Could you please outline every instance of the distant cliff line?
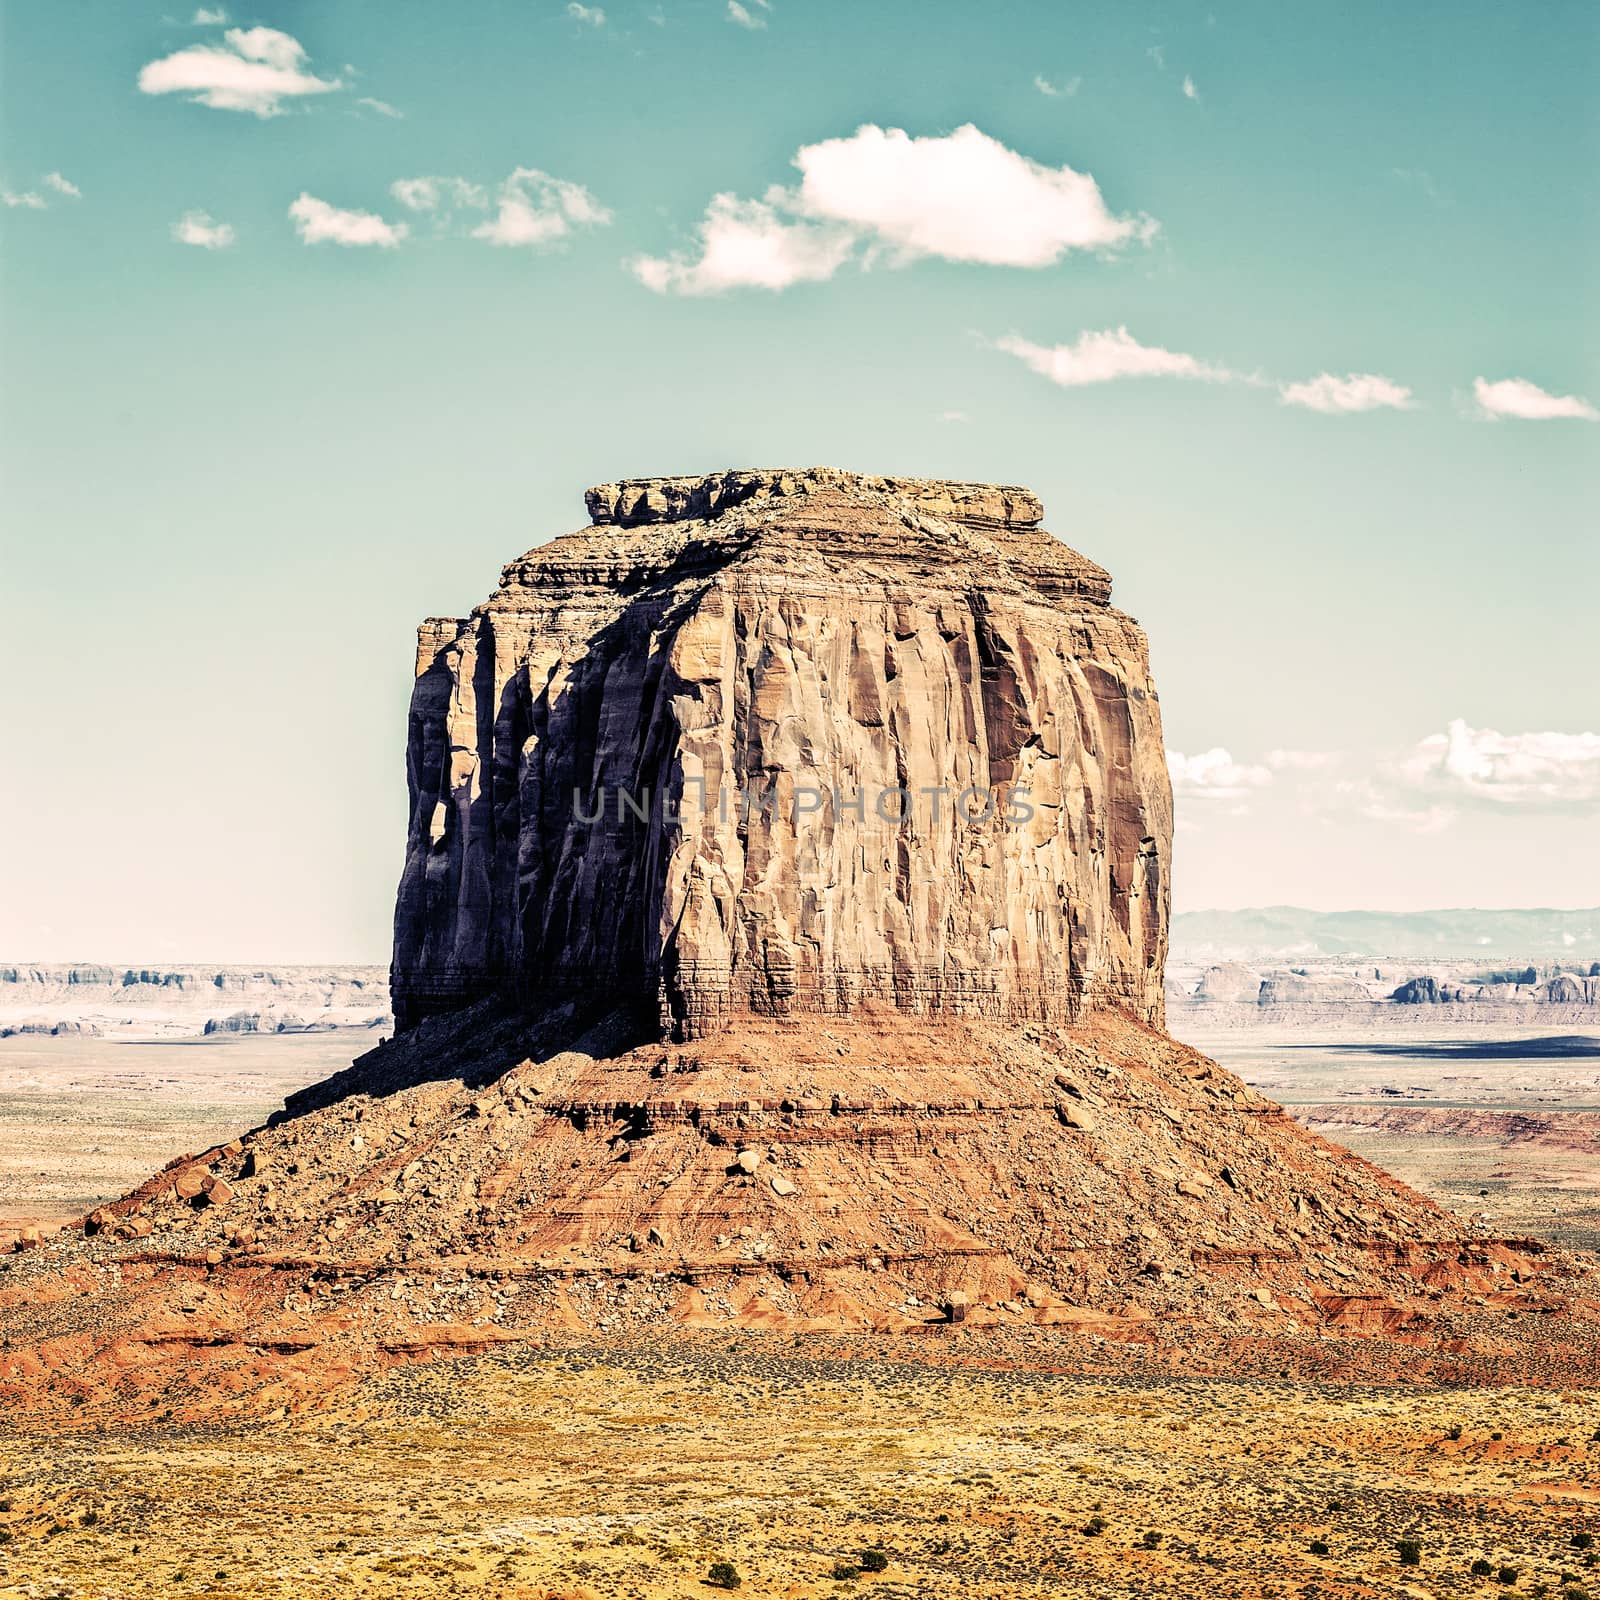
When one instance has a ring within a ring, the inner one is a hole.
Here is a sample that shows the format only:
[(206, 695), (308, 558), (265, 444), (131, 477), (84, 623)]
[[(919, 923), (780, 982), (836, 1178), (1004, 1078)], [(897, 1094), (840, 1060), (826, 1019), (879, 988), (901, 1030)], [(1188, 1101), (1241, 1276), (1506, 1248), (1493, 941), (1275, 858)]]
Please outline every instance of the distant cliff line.
[(22, 1034), (31, 1036), (96, 1035), (186, 1037), (205, 1034), (284, 1033), (387, 1026), (390, 1016), (387, 970), (371, 965), (246, 966), (199, 964), (148, 966), (83, 963), (17, 963), (0, 965), (0, 1037)]

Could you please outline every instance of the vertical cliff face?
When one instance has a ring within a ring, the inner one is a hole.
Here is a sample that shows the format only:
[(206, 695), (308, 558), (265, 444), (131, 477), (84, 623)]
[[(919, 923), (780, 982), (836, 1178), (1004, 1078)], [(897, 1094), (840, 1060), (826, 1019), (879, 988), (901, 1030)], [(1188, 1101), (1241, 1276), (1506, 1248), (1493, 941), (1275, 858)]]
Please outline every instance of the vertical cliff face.
[(736, 1014), (848, 1011), (872, 1001), (909, 1011), (1066, 1019), (1105, 1005), (1161, 1021), (1172, 805), (1143, 633), (1110, 605), (1108, 574), (1042, 530), (1040, 504), (1023, 489), (879, 478), (815, 469), (617, 483), (589, 491), (591, 527), (539, 547), (505, 569), (498, 593), (468, 618), (422, 625), (408, 740), (410, 826), (396, 915), (393, 998), (402, 1027), (498, 989), (536, 1001), (578, 988), (649, 1001), (670, 1033), (689, 1038)]

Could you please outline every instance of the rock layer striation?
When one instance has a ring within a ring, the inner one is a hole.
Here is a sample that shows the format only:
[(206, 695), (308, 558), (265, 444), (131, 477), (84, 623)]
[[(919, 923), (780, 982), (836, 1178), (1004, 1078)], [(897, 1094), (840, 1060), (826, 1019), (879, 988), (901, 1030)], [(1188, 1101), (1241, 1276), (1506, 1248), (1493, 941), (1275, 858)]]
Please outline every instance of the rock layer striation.
[(396, 916), (392, 993), (401, 1027), (497, 992), (523, 1000), (601, 985), (656, 1009), (667, 1033), (690, 1039), (743, 1014), (849, 1013), (870, 999), (906, 1011), (1067, 1021), (1104, 1006), (1161, 1022), (1172, 805), (1144, 633), (1111, 605), (1107, 572), (1041, 529), (1042, 506), (1026, 489), (808, 470), (620, 481), (588, 492), (591, 527), (536, 548), (504, 570), (497, 594), (467, 617), (422, 624), (408, 736), (410, 827)]

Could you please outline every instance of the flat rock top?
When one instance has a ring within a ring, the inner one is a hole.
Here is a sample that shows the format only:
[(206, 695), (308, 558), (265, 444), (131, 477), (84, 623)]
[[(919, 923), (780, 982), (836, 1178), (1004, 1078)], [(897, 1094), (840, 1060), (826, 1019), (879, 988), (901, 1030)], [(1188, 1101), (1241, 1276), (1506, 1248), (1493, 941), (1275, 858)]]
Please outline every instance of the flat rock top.
[(895, 497), (932, 515), (977, 528), (1035, 528), (1043, 519), (1043, 505), (1028, 489), (1012, 486), (863, 474), (829, 467), (793, 469), (736, 469), (706, 475), (627, 479), (590, 488), (585, 501), (594, 525), (628, 527), (710, 518), (756, 498), (787, 498), (831, 490), (871, 497)]
[[(487, 610), (523, 610), (533, 596), (606, 590), (627, 594), (667, 574), (740, 565), (747, 571), (761, 565), (793, 582), (881, 581), (915, 567), (919, 581), (938, 573), (954, 588), (1007, 589), (1074, 610), (1109, 605), (1110, 573), (1042, 528), (1043, 506), (1029, 490), (1014, 486), (864, 474), (825, 466), (800, 469), (734, 469), (706, 475), (624, 479), (590, 488), (585, 497), (591, 524), (535, 547), (505, 568)], [(427, 627), (453, 629), (455, 622), (439, 618)]]

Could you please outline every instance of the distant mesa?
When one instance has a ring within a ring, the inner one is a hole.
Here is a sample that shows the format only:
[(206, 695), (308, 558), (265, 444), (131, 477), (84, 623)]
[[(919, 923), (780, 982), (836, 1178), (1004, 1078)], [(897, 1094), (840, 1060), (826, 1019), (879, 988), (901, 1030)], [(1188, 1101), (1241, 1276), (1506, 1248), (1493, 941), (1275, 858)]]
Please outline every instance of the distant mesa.
[(17, 963), (0, 966), (0, 1038), (8, 1033), (99, 1034), (115, 1038), (172, 1038), (322, 1031), (340, 1028), (388, 1028), (390, 1021), (387, 972), (379, 967), (264, 967), (193, 965), (144, 967), (98, 964)]
[(1180, 1031), (1192, 1021), (1326, 1024), (1332, 1019), (1374, 1025), (1415, 1020), (1414, 1006), (1438, 1007), (1440, 1018), (1514, 1021), (1536, 1015), (1542, 1020), (1566, 1018), (1577, 1020), (1600, 1007), (1600, 962), (1546, 962), (1513, 969), (1487, 969), (1478, 961), (1433, 962), (1434, 971), (1416, 971), (1417, 963), (1390, 961), (1379, 963), (1321, 958), (1286, 967), (1268, 963), (1223, 962), (1198, 971), (1175, 963), (1166, 981), (1169, 1014)]

